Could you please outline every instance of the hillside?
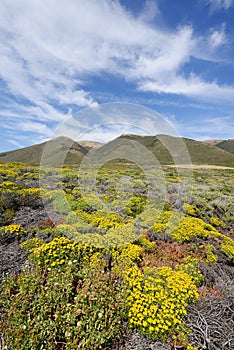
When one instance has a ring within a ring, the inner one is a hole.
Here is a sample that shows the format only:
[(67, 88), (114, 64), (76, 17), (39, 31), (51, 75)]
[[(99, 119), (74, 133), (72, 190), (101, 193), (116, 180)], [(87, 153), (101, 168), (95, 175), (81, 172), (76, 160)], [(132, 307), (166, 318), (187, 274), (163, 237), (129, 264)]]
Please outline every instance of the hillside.
[(213, 145), (217, 145), (219, 143), (223, 141), (224, 140), (218, 139), (208, 139), (210, 140), (205, 140), (202, 142), (207, 143)]
[[(0, 153), (0, 163), (15, 162), (23, 162), (36, 165), (41, 163), (42, 155), (44, 164), (55, 165), (64, 164), (68, 165), (75, 164), (79, 164), (85, 155), (91, 150), (93, 150), (93, 162), (103, 159), (108, 159), (108, 154), (112, 160), (116, 158), (129, 160), (129, 154), (130, 148), (134, 161), (141, 160), (145, 162), (147, 157), (149, 162), (155, 159), (163, 165), (170, 164), (189, 164), (189, 163), (233, 167), (234, 165), (234, 155), (221, 147), (186, 138), (173, 137), (168, 135), (146, 136), (142, 136), (130, 134), (124, 134), (106, 144), (102, 144), (94, 141), (86, 141), (76, 142), (66, 137), (61, 137), (39, 144), (8, 152)], [(153, 153), (155, 157), (151, 158), (150, 154), (147, 150)], [(229, 142), (225, 147), (232, 145), (233, 148), (233, 143)]]
[(96, 148), (100, 147), (104, 145), (105, 144), (100, 142), (94, 141), (79, 141), (79, 144), (88, 149)]
[(231, 153), (234, 153), (234, 139), (227, 139), (229, 140), (224, 140), (221, 142), (215, 145), (218, 147)]
[(57, 165), (55, 164), (60, 164), (61, 159), (61, 155), (66, 154), (65, 164), (74, 164), (79, 163), (85, 154), (87, 154), (88, 150), (87, 148), (69, 138), (65, 137), (59, 137), (52, 140), (39, 144), (8, 152), (0, 153), (0, 163), (13, 162), (24, 162), (30, 164), (40, 164), (43, 153), (46, 149), (46, 158), (43, 159), (43, 163)]
[[(177, 164), (182, 164), (187, 162), (190, 156), (191, 160), (193, 164), (203, 164), (214, 165), (227, 166), (234, 167), (234, 156), (228, 152), (217, 147), (212, 145), (186, 138), (182, 138), (174, 137), (166, 135), (148, 136), (129, 135), (121, 135), (120, 138), (124, 138), (138, 142), (139, 142), (153, 153), (161, 164), (170, 164), (174, 163), (175, 160)], [(186, 154), (185, 147), (187, 148), (188, 154)], [(174, 160), (173, 162), (172, 156), (173, 155)]]

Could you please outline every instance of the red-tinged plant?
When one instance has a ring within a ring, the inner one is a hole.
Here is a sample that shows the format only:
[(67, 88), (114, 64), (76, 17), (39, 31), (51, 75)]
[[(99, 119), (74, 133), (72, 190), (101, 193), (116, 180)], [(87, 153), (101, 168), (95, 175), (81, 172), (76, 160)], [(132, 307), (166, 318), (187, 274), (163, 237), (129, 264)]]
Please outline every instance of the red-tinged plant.
[(188, 243), (180, 244), (177, 242), (166, 242), (158, 240), (155, 245), (154, 251), (150, 253), (145, 251), (142, 266), (153, 266), (157, 267), (164, 266), (168, 266), (174, 268), (177, 264), (182, 263), (184, 259), (190, 256), (201, 260), (204, 256), (204, 252), (198, 252), (194, 251), (192, 246)]

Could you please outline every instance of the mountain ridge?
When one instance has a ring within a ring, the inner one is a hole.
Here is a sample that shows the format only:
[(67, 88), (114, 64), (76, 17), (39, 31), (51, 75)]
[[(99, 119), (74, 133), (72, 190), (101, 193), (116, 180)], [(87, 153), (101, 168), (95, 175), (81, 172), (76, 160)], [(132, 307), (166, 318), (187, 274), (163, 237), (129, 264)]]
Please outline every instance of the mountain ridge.
[(131, 142), (139, 145), (139, 149), (135, 152), (142, 152), (139, 150), (145, 148), (152, 153), (157, 160), (163, 165), (172, 164), (182, 164), (187, 162), (191, 159), (192, 164), (202, 164), (234, 167), (234, 154), (220, 147), (201, 141), (197, 141), (192, 139), (160, 134), (156, 135), (147, 135), (123, 134), (105, 144), (102, 144), (95, 141), (83, 141), (77, 142), (68, 137), (62, 136), (34, 145), (11, 151), (0, 153), (0, 163), (15, 162), (24, 162), (30, 164), (40, 164), (43, 158), (43, 164), (50, 164), (55, 165), (63, 160), (65, 165), (79, 164), (85, 155), (92, 149), (97, 158), (104, 154), (109, 154), (111, 150), (117, 147), (121, 144), (123, 155), (128, 155), (128, 149), (124, 148), (127, 143)]

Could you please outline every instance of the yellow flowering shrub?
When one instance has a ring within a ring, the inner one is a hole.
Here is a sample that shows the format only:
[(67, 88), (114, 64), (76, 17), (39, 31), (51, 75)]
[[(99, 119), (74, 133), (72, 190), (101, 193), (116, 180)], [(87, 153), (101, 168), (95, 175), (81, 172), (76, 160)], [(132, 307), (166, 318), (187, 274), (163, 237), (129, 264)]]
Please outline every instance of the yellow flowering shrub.
[(145, 234), (141, 234), (143, 235), (140, 235), (136, 242), (138, 244), (145, 249), (146, 252), (153, 252), (155, 248), (156, 242), (150, 242), (148, 238), (147, 238)]
[(127, 243), (132, 243), (138, 239), (138, 235), (135, 233), (134, 226), (130, 223), (131, 224), (121, 225), (121, 226), (109, 229), (105, 235), (105, 243), (107, 247), (113, 247), (120, 248), (126, 244)]
[(162, 233), (166, 233), (171, 234), (173, 231), (178, 225), (181, 219), (179, 213), (177, 213), (173, 211), (168, 210), (164, 210), (157, 218), (154, 223), (149, 229), (149, 231), (151, 231), (155, 232), (159, 234)]
[(59, 230), (57, 231), (62, 233), (61, 234), (68, 236), (73, 235), (76, 231), (76, 227), (75, 229), (74, 225), (66, 224), (60, 224), (56, 226), (56, 230)]
[(229, 237), (228, 237), (224, 235), (222, 235), (223, 237), (223, 241), (221, 247), (221, 251), (223, 251), (234, 263), (234, 240)]
[(20, 225), (14, 224), (13, 224), (3, 227), (2, 232), (3, 230), (3, 234), (5, 234), (9, 233), (19, 237), (22, 237), (25, 233), (25, 232)]
[(54, 238), (50, 243), (45, 243), (36, 248), (31, 250), (30, 260), (38, 265), (55, 267), (53, 266), (59, 266), (61, 267), (65, 265), (70, 261), (75, 260), (79, 265), (86, 255), (88, 255), (92, 248), (87, 247), (76, 242), (70, 240), (64, 237)]
[(73, 236), (73, 239), (78, 243), (95, 248), (104, 248), (105, 246), (105, 236), (103, 236), (99, 234), (95, 234), (95, 233), (90, 234), (86, 233), (88, 234), (77, 234)]
[(84, 210), (88, 210), (86, 211), (93, 210), (99, 210), (103, 208), (103, 204), (101, 200), (94, 194), (90, 193), (92, 194), (85, 194), (84, 197), (79, 197), (77, 200), (78, 208), (76, 209)]
[(125, 223), (123, 219), (119, 214), (115, 213), (111, 213), (107, 212), (107, 213), (102, 211), (98, 211), (94, 213), (93, 212), (92, 217), (91, 224), (98, 227), (98, 228), (103, 229), (115, 228), (120, 226), (124, 224)]
[(197, 286), (199, 286), (203, 281), (203, 276), (199, 269), (198, 263), (199, 265), (199, 259), (195, 258), (191, 256), (189, 256), (185, 258), (181, 264), (177, 264), (176, 266), (176, 270), (178, 271), (182, 271), (188, 274), (191, 278), (193, 283)]
[(111, 228), (116, 228), (124, 224), (125, 224), (125, 220), (118, 214), (113, 212), (107, 212), (98, 210), (91, 213), (86, 212), (79, 209), (68, 214), (67, 218), (66, 220), (68, 224), (72, 224), (79, 225), (82, 231), (87, 232), (87, 230), (91, 230), (91, 228), (95, 227), (99, 229), (104, 231), (104, 232)]
[(20, 192), (23, 197), (31, 196), (34, 195), (38, 197), (40, 197), (41, 193), (41, 189), (39, 188), (25, 188), (20, 191)]
[(0, 189), (9, 190), (7, 189), (12, 190), (17, 190), (19, 188), (18, 185), (17, 186), (14, 182), (10, 181), (5, 181), (0, 184)]
[(129, 309), (128, 314), (130, 325), (153, 339), (166, 339), (172, 332), (176, 333), (180, 331), (184, 316), (187, 312), (187, 304), (198, 300), (198, 292), (191, 276), (187, 273), (181, 270), (173, 270), (169, 267), (164, 266), (160, 268), (146, 268), (144, 273), (139, 270), (135, 265), (125, 271), (124, 277), (129, 289), (129, 293), (127, 300)]
[(153, 207), (149, 207), (145, 209), (138, 217), (139, 222), (141, 227), (145, 228), (149, 228), (150, 227), (155, 223), (157, 219), (160, 215), (160, 210), (157, 209)]
[(205, 223), (202, 219), (198, 218), (190, 217), (184, 217), (178, 225), (172, 232), (171, 234), (173, 239), (181, 243), (189, 240), (194, 237), (206, 238), (212, 234), (218, 234), (218, 232), (214, 227), (210, 225)]
[(110, 251), (113, 261), (112, 272), (117, 276), (122, 277), (126, 270), (133, 266), (137, 263), (137, 264), (142, 260), (142, 256), (143, 250), (139, 245), (130, 243), (126, 243), (124, 247), (123, 245), (121, 252), (114, 249), (110, 249)]
[(207, 244), (205, 247), (206, 253), (206, 257), (205, 262), (208, 264), (217, 262), (218, 258), (217, 255), (214, 254), (213, 251), (215, 248), (212, 244)]
[[(86, 226), (90, 223), (92, 219), (92, 215), (79, 209), (74, 211), (73, 211), (68, 214), (66, 218), (67, 225), (68, 224), (72, 224), (70, 225), (76, 224), (81, 226), (85, 224)], [(92, 227), (92, 226), (93, 225), (89, 226)]]
[(21, 243), (20, 246), (21, 248), (26, 250), (30, 253), (31, 252), (35, 249), (38, 248), (44, 244), (44, 241), (38, 238), (33, 238), (28, 240), (27, 240)]
[(210, 219), (210, 223), (212, 226), (226, 228), (226, 226), (224, 222), (215, 217), (211, 217)]
[(186, 204), (183, 204), (182, 208), (184, 212), (188, 215), (193, 216), (198, 216), (200, 215), (200, 211), (199, 208), (196, 207), (196, 206), (188, 204), (189, 203), (184, 203)]

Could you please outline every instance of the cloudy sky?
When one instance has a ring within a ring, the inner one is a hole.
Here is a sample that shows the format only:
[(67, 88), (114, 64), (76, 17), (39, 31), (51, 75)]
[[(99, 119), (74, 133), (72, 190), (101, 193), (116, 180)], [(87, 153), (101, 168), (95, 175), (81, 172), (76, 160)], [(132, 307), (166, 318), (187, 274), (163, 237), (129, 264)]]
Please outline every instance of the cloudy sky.
[[(104, 103), (122, 102), (140, 104), (160, 113), (164, 118), (172, 123), (180, 135), (201, 140), (211, 138), (234, 138), (234, 0), (121, 0), (117, 1), (105, 0), (0, 0), (0, 152), (37, 143), (53, 137), (56, 129), (75, 114), (85, 108), (94, 109)], [(86, 127), (92, 127), (92, 117)], [(94, 132), (93, 138), (100, 139)]]

